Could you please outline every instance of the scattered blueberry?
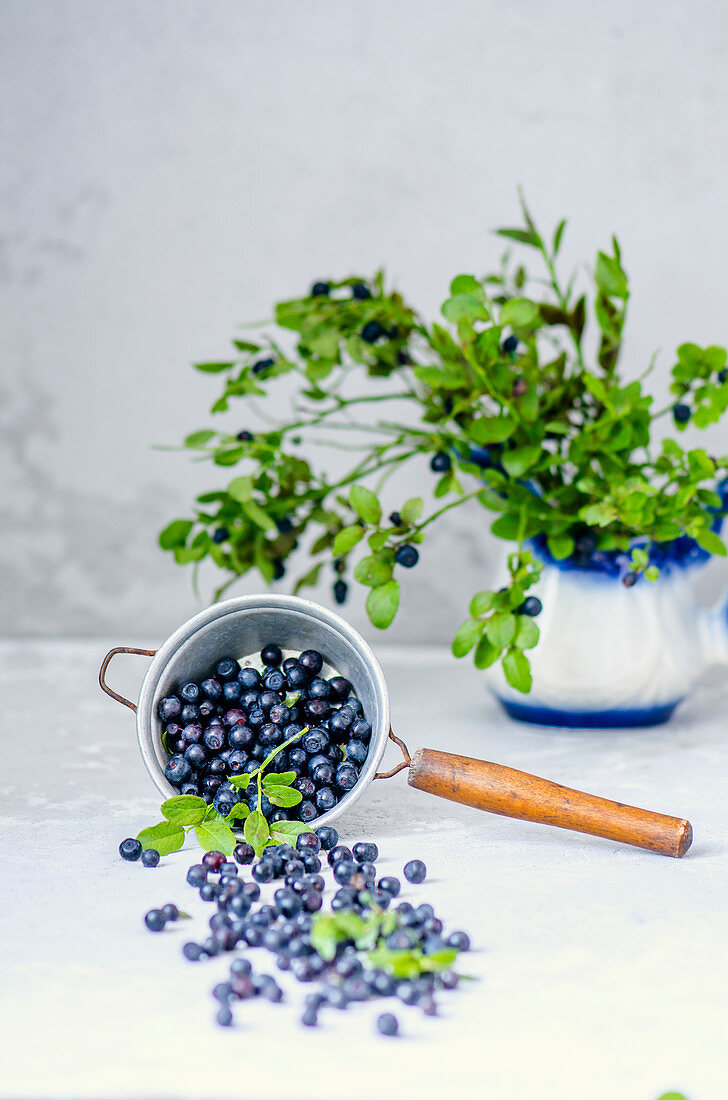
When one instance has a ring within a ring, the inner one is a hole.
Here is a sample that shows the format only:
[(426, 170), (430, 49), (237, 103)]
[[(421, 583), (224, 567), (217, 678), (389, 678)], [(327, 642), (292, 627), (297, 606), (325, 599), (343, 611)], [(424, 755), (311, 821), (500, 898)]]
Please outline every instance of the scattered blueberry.
[(353, 284), (351, 289), (352, 293), (352, 297), (356, 300), (366, 300), (371, 299), (372, 295), (368, 286), (362, 282), (358, 282)]
[(399, 1029), (399, 1024), (396, 1016), (391, 1013), (382, 1013), (377, 1017), (376, 1026), (378, 1033), (385, 1036), (397, 1036)]
[(673, 406), (673, 416), (677, 424), (686, 424), (690, 419), (692, 413), (691, 412), (691, 407), (683, 403), (678, 403)]
[(518, 338), (514, 335), (510, 335), (502, 342), (502, 350), (508, 354), (515, 352), (518, 346)]
[(141, 855), (141, 862), (144, 867), (156, 867), (160, 861), (160, 854), (156, 849), (150, 848), (143, 851)]
[(386, 329), (379, 321), (373, 320), (366, 323), (363, 327), (360, 334), (362, 340), (369, 344), (374, 344), (381, 338), (386, 335)]
[(217, 544), (222, 543), (229, 539), (230, 535), (229, 531), (226, 527), (222, 526), (215, 529), (212, 536), (212, 541)]
[(402, 527), (403, 525), (402, 517), (398, 511), (393, 511), (388, 518), (390, 523), (395, 527)]
[(421, 861), (416, 859), (408, 862), (404, 867), (404, 876), (410, 883), (417, 884), (421, 883), (425, 880), (426, 874), (426, 865)]
[(319, 281), (313, 284), (310, 292), (312, 297), (318, 297), (329, 296), (331, 288), (328, 282)]
[(134, 838), (127, 838), (120, 843), (119, 848), (119, 852), (122, 858), (127, 861), (136, 861), (142, 856), (142, 846), (141, 842)]
[(543, 606), (541, 600), (537, 597), (529, 595), (517, 609), (518, 613), (532, 617), (536, 617), (541, 613)]
[(159, 932), (164, 929), (166, 922), (163, 911), (159, 909), (152, 909), (146, 913), (144, 920), (148, 929), (153, 932)]
[(346, 602), (348, 591), (348, 584), (342, 579), (338, 579), (333, 586), (333, 593), (335, 601), (338, 605), (342, 605)]

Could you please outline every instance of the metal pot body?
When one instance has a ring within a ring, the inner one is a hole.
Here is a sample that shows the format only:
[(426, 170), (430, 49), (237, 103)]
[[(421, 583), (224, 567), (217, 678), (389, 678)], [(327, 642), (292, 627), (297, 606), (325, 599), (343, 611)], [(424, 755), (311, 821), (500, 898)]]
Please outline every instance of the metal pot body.
[(369, 646), (359, 634), (339, 616), (313, 602), (297, 597), (265, 593), (235, 598), (215, 604), (188, 620), (166, 640), (154, 657), (141, 686), (137, 709), (137, 736), (143, 761), (158, 790), (166, 799), (179, 793), (164, 776), (167, 757), (161, 742), (162, 725), (158, 715), (159, 701), (186, 680), (200, 680), (224, 655), (243, 661), (257, 657), (262, 646), (269, 642), (278, 644), (284, 652), (315, 649), (322, 653), (327, 666), (349, 679), (372, 727), (369, 752), (354, 788), (344, 794), (335, 807), (315, 820), (316, 825), (325, 824), (347, 811), (361, 795), (376, 772), (385, 749), (390, 727), (389, 697), (381, 667)]

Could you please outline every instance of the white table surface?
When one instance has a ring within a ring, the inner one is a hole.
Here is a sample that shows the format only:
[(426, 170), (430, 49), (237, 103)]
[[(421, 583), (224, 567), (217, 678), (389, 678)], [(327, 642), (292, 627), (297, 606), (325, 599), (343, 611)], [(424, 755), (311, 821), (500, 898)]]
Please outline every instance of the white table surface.
[[(180, 957), (181, 942), (198, 935), (211, 911), (183, 881), (197, 851), (190, 844), (153, 870), (120, 861), (119, 841), (158, 819), (158, 799), (137, 752), (133, 714), (102, 695), (95, 681), (104, 642), (0, 642), (3, 722), (1, 784), (0, 1094), (8, 1098), (248, 1098), (252, 1100), (332, 1100), (480, 1098), (484, 1100), (654, 1100), (667, 1089), (683, 1090), (690, 1100), (724, 1100), (728, 1095), (728, 894), (727, 689), (717, 680), (705, 683), (669, 726), (640, 732), (549, 732), (510, 722), (487, 698), (473, 668), (435, 649), (379, 649), (392, 694), (395, 728), (412, 749), (421, 745), (481, 756), (635, 804), (690, 817), (696, 834), (692, 851), (680, 862), (594, 838), (484, 814), (410, 789), (403, 776), (374, 784), (339, 827), (343, 843), (370, 837), (380, 845), (382, 872), (399, 873), (406, 858), (420, 857), (428, 863), (429, 881), (402, 894), (413, 901), (431, 901), (448, 926), (469, 930), (475, 947), (460, 967), (480, 980), (443, 997), (437, 1019), (397, 1006), (404, 1036), (392, 1042), (372, 1034), (373, 1004), (325, 1014), (316, 1031), (299, 1026), (299, 1001), (310, 987), (292, 984), (287, 1005), (247, 1003), (238, 1007), (236, 1028), (216, 1028), (209, 988), (226, 973), (231, 956), (191, 965)], [(146, 909), (171, 900), (186, 907), (196, 919), (161, 935), (148, 934), (141, 921)], [(132, 693), (144, 669), (144, 659), (128, 657), (112, 667), (112, 682)], [(271, 956), (260, 950), (261, 968), (277, 973)]]

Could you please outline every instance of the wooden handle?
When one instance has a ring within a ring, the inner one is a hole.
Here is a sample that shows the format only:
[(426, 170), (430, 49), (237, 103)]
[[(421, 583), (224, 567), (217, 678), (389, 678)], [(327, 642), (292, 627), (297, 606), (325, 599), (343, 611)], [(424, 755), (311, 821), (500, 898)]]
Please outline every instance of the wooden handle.
[(674, 857), (684, 856), (692, 841), (692, 828), (689, 821), (641, 809), (568, 788), (536, 776), (489, 762), (428, 749), (417, 749), (413, 755), (408, 775), (408, 784), (420, 790), (500, 815), (547, 824), (611, 839)]

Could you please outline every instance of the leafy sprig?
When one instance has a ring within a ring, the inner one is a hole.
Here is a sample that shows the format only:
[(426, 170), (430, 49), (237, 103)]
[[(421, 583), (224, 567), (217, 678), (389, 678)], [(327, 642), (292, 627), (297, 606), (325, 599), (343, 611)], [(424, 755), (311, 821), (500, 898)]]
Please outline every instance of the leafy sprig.
[(426, 955), (420, 948), (394, 949), (387, 946), (386, 938), (400, 926), (397, 913), (374, 908), (365, 916), (352, 910), (343, 909), (335, 913), (318, 913), (314, 915), (310, 935), (312, 945), (321, 957), (329, 962), (333, 960), (341, 946), (351, 944), (359, 950), (367, 952), (368, 959), (372, 966), (387, 971), (395, 977), (406, 979), (451, 968), (459, 953), (458, 949), (446, 947)]
[[(459, 274), (452, 280), (439, 323), (422, 319), (378, 273), (370, 280), (354, 275), (275, 306), (275, 329), (252, 339), (234, 340), (230, 359), (196, 365), (223, 383), (212, 414), (244, 408), (246, 422), (228, 431), (204, 428), (187, 436), (183, 446), (200, 460), (236, 472), (228, 484), (197, 496), (192, 516), (173, 520), (160, 535), (160, 543), (181, 565), (211, 559), (225, 576), (214, 598), (253, 568), (269, 583), (281, 578), (304, 539), (312, 561), (293, 588), (317, 584), (328, 562), (338, 583), (348, 575), (366, 590), (366, 608), (373, 625), (383, 629), (392, 623), (400, 604), (402, 578), (416, 556), (397, 554), (405, 545), (419, 550), (433, 524), (451, 509), (463, 506), (487, 510), (493, 535), (517, 544), (519, 563), (492, 607), (471, 614), (472, 623), (458, 631), (454, 650), (472, 653), (481, 667), (500, 659), (511, 685), (526, 692), (531, 684), (526, 652), (535, 630), (519, 621), (519, 599), (538, 578), (537, 562), (525, 558), (535, 537), (556, 560), (568, 559), (588, 541), (592, 551), (622, 553), (626, 582), (660, 575), (652, 548), (687, 535), (710, 554), (726, 554), (715, 521), (726, 510), (715, 483), (728, 476), (728, 458), (657, 435), (659, 418), (669, 415), (677, 432), (714, 425), (728, 410), (728, 367), (725, 347), (680, 344), (672, 371), (672, 403), (657, 411), (646, 385), (655, 357), (638, 378), (624, 379), (618, 368), (631, 292), (617, 238), (595, 255), (590, 286), (560, 272), (565, 219), (550, 236), (542, 233), (522, 199), (522, 225), (497, 230), (498, 236), (536, 260), (540, 268), (534, 275), (508, 251), (497, 270), (487, 275)], [(389, 477), (406, 465), (437, 456), (432, 509), (416, 496), (397, 509), (385, 492)], [(297, 453), (303, 440), (337, 448), (335, 475)], [(293, 375), (297, 389), (291, 414), (280, 416), (279, 378)], [(258, 425), (247, 422), (259, 410)]]
[(302, 794), (291, 786), (297, 777), (294, 771), (279, 773), (265, 771), (283, 750), (306, 734), (308, 727), (304, 727), (273, 750), (253, 772), (228, 777), (228, 782), (240, 791), (245, 791), (253, 780), (257, 786), (257, 805), (253, 812), (245, 802), (236, 803), (224, 818), (200, 796), (192, 795), (175, 796), (162, 803), (161, 810), (164, 820), (155, 825), (142, 830), (137, 837), (144, 848), (154, 848), (164, 855), (174, 852), (183, 846), (186, 836), (193, 830), (198, 843), (205, 851), (218, 850), (231, 856), (238, 840), (233, 830), (242, 821), (245, 840), (254, 848), (256, 855), (260, 856), (266, 847), (290, 842), (301, 833), (312, 831), (308, 825), (300, 821), (284, 820), (269, 824), (261, 809), (263, 793), (275, 806), (291, 808), (301, 802)]

